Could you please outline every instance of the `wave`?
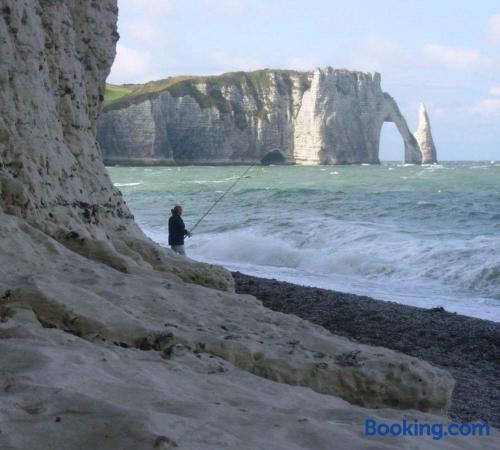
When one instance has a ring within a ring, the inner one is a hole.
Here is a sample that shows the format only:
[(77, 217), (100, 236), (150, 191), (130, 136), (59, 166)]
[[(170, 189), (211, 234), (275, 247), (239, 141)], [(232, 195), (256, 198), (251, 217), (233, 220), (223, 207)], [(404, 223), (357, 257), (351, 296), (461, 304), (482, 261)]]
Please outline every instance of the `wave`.
[(388, 230), (375, 230), (363, 224), (349, 224), (349, 230), (341, 226), (333, 233), (326, 236), (324, 230), (314, 230), (296, 241), (278, 232), (273, 235), (259, 228), (200, 235), (191, 242), (193, 252), (198, 255), (219, 261), (243, 263), (259, 266), (294, 269), (303, 273), (329, 277), (346, 276), (361, 282), (369, 280), (391, 289), (407, 286), (427, 291), (442, 292), (444, 287), (448, 292), (471, 293), (500, 300), (500, 238), (491, 236), (477, 238), (470, 241), (411, 239)]
[(131, 182), (129, 183), (114, 183), (114, 186), (117, 187), (121, 187), (136, 186), (141, 185), (144, 183), (142, 182)]
[[(239, 176), (233, 176), (231, 177), (226, 178), (219, 180), (196, 180), (188, 181), (188, 183), (199, 184), (207, 184), (216, 183), (214, 184), (222, 183), (226, 183), (230, 181), (233, 181), (241, 177)], [(242, 178), (251, 178), (248, 176), (246, 176)]]
[[(469, 164), (444, 163), (441, 171), (439, 165), (405, 167), (401, 164), (366, 169), (355, 166), (308, 168), (298, 166), (280, 167), (242, 183), (224, 199), (197, 230), (194, 237), (186, 242), (188, 254), (198, 260), (220, 264), (252, 274), (427, 307), (442, 306), (449, 310), (500, 321), (500, 204), (497, 165), (480, 161)], [(167, 243), (165, 215), (174, 199), (186, 205), (186, 224), (193, 224), (211, 202), (223, 192), (235, 178), (233, 168), (217, 168), (207, 174), (204, 168), (184, 168), (181, 180), (155, 178), (157, 171), (148, 175), (128, 169), (110, 169), (119, 175), (121, 180), (145, 182), (145, 187), (124, 189), (141, 225), (152, 238), (163, 245)], [(474, 166), (488, 165), (490, 170), (470, 170)]]

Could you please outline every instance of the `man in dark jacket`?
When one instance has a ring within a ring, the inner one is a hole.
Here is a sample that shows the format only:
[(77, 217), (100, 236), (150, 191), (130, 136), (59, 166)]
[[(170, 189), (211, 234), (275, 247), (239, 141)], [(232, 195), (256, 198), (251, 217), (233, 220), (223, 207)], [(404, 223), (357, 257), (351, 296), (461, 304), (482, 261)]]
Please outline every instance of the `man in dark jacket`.
[(185, 236), (191, 237), (191, 233), (185, 228), (185, 225), (181, 217), (182, 213), (182, 207), (178, 205), (171, 210), (172, 214), (169, 220), (169, 244), (172, 250), (177, 253), (185, 256), (184, 244), (184, 240)]

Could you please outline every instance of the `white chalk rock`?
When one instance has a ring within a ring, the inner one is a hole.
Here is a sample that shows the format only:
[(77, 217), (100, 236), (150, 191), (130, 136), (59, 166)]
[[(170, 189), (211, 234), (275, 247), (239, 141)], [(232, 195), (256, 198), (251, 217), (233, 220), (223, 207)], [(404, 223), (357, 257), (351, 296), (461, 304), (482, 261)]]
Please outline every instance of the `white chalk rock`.
[(437, 156), (435, 145), (432, 136), (430, 122), (427, 111), (425, 105), (421, 102), (419, 112), (419, 120), (418, 127), (414, 134), (416, 140), (417, 140), (422, 156), (422, 164), (433, 164), (437, 162)]

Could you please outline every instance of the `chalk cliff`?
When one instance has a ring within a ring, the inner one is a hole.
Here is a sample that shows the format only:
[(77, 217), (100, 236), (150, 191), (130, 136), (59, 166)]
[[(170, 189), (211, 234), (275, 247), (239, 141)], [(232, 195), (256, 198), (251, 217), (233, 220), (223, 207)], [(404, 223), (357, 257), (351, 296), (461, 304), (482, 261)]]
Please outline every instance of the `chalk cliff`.
[[(0, 204), (6, 213), (15, 215), (83, 255), (98, 259), (122, 271), (129, 271), (153, 267), (163, 270), (173, 270), (171, 261), (147, 239), (136, 224), (119, 191), (114, 188), (104, 167), (95, 137), (97, 120), (104, 92), (104, 83), (115, 55), (115, 43), (118, 38), (115, 24), (117, 11), (116, 1), (93, 2), (53, 1), (2, 1), (2, 18), (0, 60)], [(212, 279), (206, 283), (231, 286), (230, 277), (221, 271), (207, 270), (199, 264), (200, 274), (182, 275)]]
[(304, 164), (334, 164), (379, 163), (378, 157), (381, 129), (384, 122), (394, 122), (402, 137), (405, 149), (404, 160), (408, 163), (422, 163), (422, 152), (393, 98), (382, 91), (380, 75), (327, 68), (306, 72), (267, 69), (253, 72), (239, 72), (210, 77), (176, 77), (143, 85), (127, 86), (123, 96), (110, 102), (104, 108), (98, 126), (98, 138), (107, 164), (242, 163), (263, 159), (271, 152), (281, 152), (284, 162)]
[[(454, 383), (449, 374), (423, 361), (390, 350), (357, 344), (298, 318), (266, 310), (256, 298), (232, 293), (232, 277), (222, 268), (196, 263), (155, 245), (138, 228), (119, 191), (114, 189), (104, 168), (95, 138), (96, 124), (106, 77), (114, 56), (117, 14), (116, 1), (0, 0), (0, 390), (0, 449), (125, 449), (178, 448), (203, 449), (330, 448), (334, 441), (346, 448), (367, 448), (360, 431), (365, 419), (402, 420), (405, 409), (420, 409), (419, 419), (431, 422), (443, 420), (427, 412), (444, 413), (449, 404)], [(431, 441), (435, 448), (470, 448), (468, 438), (455, 438), (453, 442)], [(405, 447), (405, 437), (377, 440), (377, 448)], [(481, 446), (495, 448), (496, 437), (482, 439)], [(423, 447), (433, 439), (421, 437)]]
[(421, 151), (423, 164), (433, 164), (437, 162), (437, 157), (436, 150), (432, 136), (430, 122), (426, 108), (424, 104), (422, 103), (419, 110), (419, 124), (414, 136), (417, 141)]

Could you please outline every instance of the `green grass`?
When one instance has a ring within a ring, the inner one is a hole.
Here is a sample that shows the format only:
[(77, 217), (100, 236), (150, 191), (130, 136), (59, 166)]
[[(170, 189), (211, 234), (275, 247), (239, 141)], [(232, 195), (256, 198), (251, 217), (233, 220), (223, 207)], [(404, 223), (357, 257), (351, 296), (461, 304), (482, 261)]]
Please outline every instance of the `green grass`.
[[(237, 127), (244, 129), (247, 125), (249, 112), (244, 111), (242, 107), (236, 103), (226, 100), (222, 94), (222, 89), (233, 86), (237, 89), (242, 90), (253, 98), (258, 109), (251, 114), (263, 119), (267, 117), (265, 106), (262, 101), (263, 95), (272, 85), (271, 73), (283, 80), (278, 85), (279, 93), (283, 95), (291, 95), (293, 85), (291, 76), (300, 76), (303, 87), (307, 88), (308, 78), (306, 73), (290, 70), (284, 70), (262, 69), (251, 72), (231, 72), (216, 76), (177, 76), (157, 81), (153, 81), (140, 85), (123, 85), (119, 86), (107, 85), (104, 104), (106, 110), (120, 109), (156, 97), (159, 93), (167, 91), (174, 97), (180, 97), (188, 95), (196, 100), (201, 108), (215, 107), (222, 113), (233, 112)], [(194, 85), (202, 83), (208, 85), (208, 95), (202, 92)]]
[(106, 87), (104, 97), (104, 106), (125, 96), (131, 93), (132, 89), (122, 86), (118, 86), (107, 84)]

